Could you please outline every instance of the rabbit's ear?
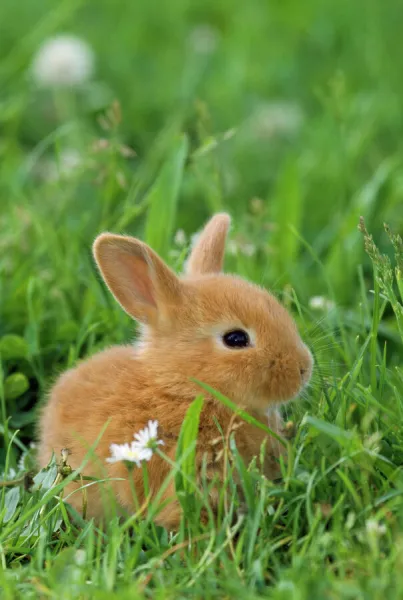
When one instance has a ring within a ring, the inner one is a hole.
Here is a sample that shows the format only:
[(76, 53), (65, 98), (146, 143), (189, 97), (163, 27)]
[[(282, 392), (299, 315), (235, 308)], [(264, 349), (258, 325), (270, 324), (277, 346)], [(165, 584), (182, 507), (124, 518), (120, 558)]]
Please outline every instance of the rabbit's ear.
[(225, 213), (218, 213), (212, 217), (202, 231), (188, 259), (186, 266), (186, 272), (189, 274), (199, 274), (218, 273), (222, 270), (224, 259), (225, 243), (231, 220), (229, 215)]
[(155, 252), (144, 243), (134, 238), (106, 233), (98, 236), (94, 242), (93, 249), (94, 256), (103, 278), (114, 296), (128, 314), (138, 321), (152, 325), (157, 323), (158, 318), (166, 314), (170, 306), (177, 305), (180, 299), (181, 284), (176, 276)]

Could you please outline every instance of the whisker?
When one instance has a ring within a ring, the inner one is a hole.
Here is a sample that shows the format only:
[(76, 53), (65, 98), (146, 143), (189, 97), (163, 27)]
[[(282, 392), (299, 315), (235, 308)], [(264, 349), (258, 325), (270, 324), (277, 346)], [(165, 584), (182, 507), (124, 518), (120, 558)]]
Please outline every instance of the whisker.
[(341, 342), (342, 338), (339, 336), (334, 335), (331, 333), (327, 334), (324, 334), (320, 336), (309, 336), (305, 335), (305, 337), (302, 333), (302, 336), (306, 342), (312, 346), (317, 346), (322, 343), (328, 343)]
[(316, 366), (315, 364), (316, 370), (314, 367), (314, 371), (319, 369), (323, 370), (325, 368), (339, 367), (338, 368), (344, 367), (346, 368), (347, 366), (345, 362), (341, 362), (330, 360), (332, 361), (320, 361)]

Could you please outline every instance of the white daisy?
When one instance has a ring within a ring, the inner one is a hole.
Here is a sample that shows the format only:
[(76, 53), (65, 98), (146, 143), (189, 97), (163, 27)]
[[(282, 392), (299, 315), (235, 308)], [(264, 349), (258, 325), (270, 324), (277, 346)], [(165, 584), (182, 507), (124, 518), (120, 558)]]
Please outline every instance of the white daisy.
[(93, 51), (86, 42), (74, 36), (62, 35), (47, 40), (39, 49), (33, 59), (32, 68), (32, 72), (34, 79), (38, 85), (46, 87), (75, 86), (82, 84), (89, 80), (93, 73), (95, 60)]
[[(133, 462), (138, 466), (140, 466), (141, 460), (146, 459), (141, 453), (137, 447), (133, 447), (133, 442), (130, 444), (126, 443), (122, 444), (111, 444), (110, 446), (111, 456), (106, 459), (107, 462), (112, 463), (123, 461)], [(146, 460), (150, 460), (147, 457)]]
[(151, 456), (158, 445), (162, 445), (165, 443), (163, 441), (157, 439), (158, 422), (156, 419), (155, 421), (149, 420), (147, 426), (134, 435), (135, 440), (132, 444), (134, 448), (138, 449), (138, 451), (143, 453), (143, 455), (147, 457), (145, 460), (150, 460)]
[(163, 441), (157, 439), (158, 422), (157, 420), (153, 421), (150, 420), (145, 428), (134, 434), (135, 440), (130, 443), (118, 444), (111, 444), (110, 446), (111, 456), (106, 459), (107, 462), (112, 463), (123, 461), (134, 463), (138, 466), (140, 466), (142, 461), (149, 461), (152, 457), (155, 450), (158, 445), (164, 445)]

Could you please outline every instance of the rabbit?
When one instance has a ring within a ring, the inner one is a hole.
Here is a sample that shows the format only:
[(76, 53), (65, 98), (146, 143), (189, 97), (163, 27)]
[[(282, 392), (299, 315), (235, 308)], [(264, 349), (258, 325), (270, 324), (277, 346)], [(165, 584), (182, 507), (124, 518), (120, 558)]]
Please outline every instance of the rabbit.
[[(202, 392), (204, 401), (200, 417), (196, 457), (197, 471), (200, 475), (203, 460), (207, 460), (207, 478), (222, 477), (222, 465), (215, 444), (220, 434), (217, 421), (225, 434), (233, 422), (233, 412), (199, 386), (197, 381), (203, 382), (226, 396), (259, 421), (281, 435), (283, 424), (278, 409), (279, 404), (294, 399), (309, 382), (313, 366), (312, 354), (300, 338), (295, 323), (285, 308), (266, 290), (239, 277), (222, 273), (226, 239), (231, 221), (229, 214), (218, 213), (207, 223), (190, 253), (182, 276), (177, 276), (147, 244), (132, 237), (103, 233), (94, 240), (93, 253), (102, 278), (120, 305), (140, 326), (140, 337), (134, 344), (111, 347), (93, 356), (61, 375), (54, 385), (40, 419), (38, 456), (41, 466), (48, 464), (53, 452), (58, 455), (63, 448), (68, 448), (71, 468), (78, 469), (87, 455), (88, 461), (82, 471), (83, 475), (112, 479), (108, 482), (119, 507), (127, 513), (134, 514), (133, 485), (140, 505), (145, 499), (142, 468), (132, 469), (130, 482), (126, 465), (120, 461), (109, 465), (110, 445), (133, 441), (133, 435), (150, 420), (157, 420), (163, 451), (174, 461), (179, 432), (189, 405)], [(247, 464), (260, 453), (262, 442), (266, 443), (266, 455), (262, 469), (269, 479), (279, 475), (279, 458), (284, 448), (278, 441), (261, 429), (238, 418), (234, 434), (239, 453)], [(174, 477), (172, 477), (161, 495), (161, 508), (154, 521), (172, 531), (178, 527), (181, 519), (181, 506), (175, 495)], [(155, 453), (147, 465), (150, 491), (155, 496), (171, 470), (168, 462)], [(100, 482), (87, 486), (88, 517), (104, 519), (108, 509)], [(82, 492), (76, 489), (82, 484), (72, 482), (66, 491), (76, 490), (67, 501), (79, 512), (82, 505)], [(211, 506), (218, 502), (218, 493), (212, 489)], [(95, 450), (89, 457), (88, 449), (95, 446)]]

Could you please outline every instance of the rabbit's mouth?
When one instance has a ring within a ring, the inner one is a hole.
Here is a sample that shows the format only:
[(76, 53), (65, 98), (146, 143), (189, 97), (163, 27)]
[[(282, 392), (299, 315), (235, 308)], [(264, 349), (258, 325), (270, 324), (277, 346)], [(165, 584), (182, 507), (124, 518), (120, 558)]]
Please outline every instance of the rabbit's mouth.
[(309, 385), (312, 373), (312, 362), (308, 362), (303, 367), (299, 366), (291, 369), (286, 369), (279, 371), (274, 375), (273, 374), (264, 381), (261, 389), (261, 393), (255, 398), (254, 407), (267, 414), (278, 409), (281, 406), (297, 399), (306, 393), (306, 389)]
[(288, 361), (284, 356), (279, 360), (278, 369), (271, 373), (266, 385), (267, 396), (271, 406), (285, 404), (298, 398), (308, 386), (311, 379), (313, 368), (313, 358), (311, 352), (305, 344), (303, 343), (297, 359), (288, 357)]

